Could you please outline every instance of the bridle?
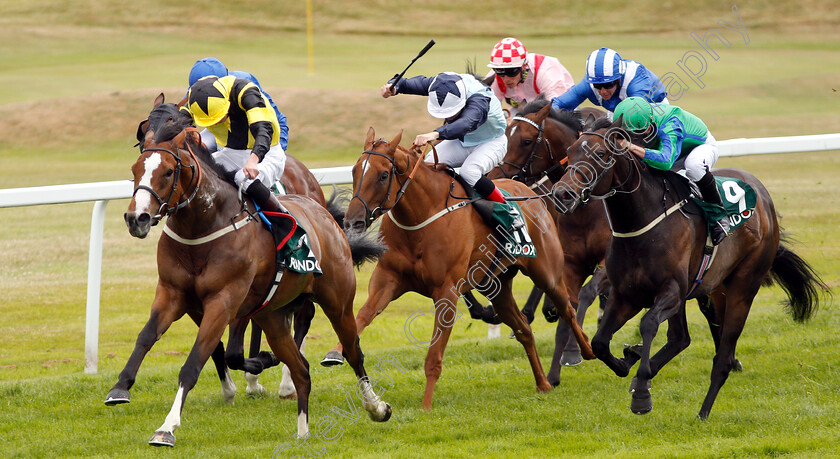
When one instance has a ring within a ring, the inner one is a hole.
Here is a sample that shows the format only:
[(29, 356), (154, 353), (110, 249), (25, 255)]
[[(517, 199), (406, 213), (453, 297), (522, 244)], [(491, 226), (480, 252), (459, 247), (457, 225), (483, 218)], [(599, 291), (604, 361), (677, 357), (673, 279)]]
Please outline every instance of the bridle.
[[(559, 168), (565, 166), (569, 158), (565, 158), (555, 163), (552, 150), (545, 133), (545, 119), (539, 124), (528, 118), (521, 116), (516, 116), (511, 119), (517, 121), (521, 121), (529, 124), (538, 130), (538, 135), (526, 159), (522, 165), (517, 164), (507, 161), (501, 161), (500, 165), (507, 165), (519, 171), (509, 177), (503, 168), (499, 167), (505, 177), (514, 180), (519, 180), (524, 182), (531, 181), (538, 181), (542, 178), (549, 175)], [(536, 154), (541, 144), (544, 145), (549, 157), (550, 161), (553, 165), (544, 171), (535, 174), (533, 170), (533, 164), (536, 159), (542, 158)]]
[[(638, 178), (636, 186), (631, 191), (623, 191), (625, 184), (629, 182), (633, 174), (630, 174), (619, 184), (610, 188), (608, 192), (602, 195), (592, 195), (592, 187), (600, 182), (605, 172), (613, 167), (615, 159), (611, 158), (613, 162), (608, 167), (604, 167), (600, 173), (597, 173), (593, 180), (590, 180), (588, 184), (582, 188), (579, 194), (579, 199), (580, 203), (585, 205), (592, 200), (604, 200), (618, 193), (625, 194), (631, 194), (640, 188), (642, 181), (640, 161), (634, 154), (628, 152), (628, 155), (620, 154), (617, 156), (630, 156), (628, 160), (635, 171)], [(572, 172), (577, 173), (585, 177), (587, 175), (583, 169), (577, 164), (568, 164), (566, 173)], [(599, 137), (604, 140), (605, 144), (610, 144), (605, 135), (594, 131), (585, 131), (580, 134), (581, 137), (585, 135), (593, 135)]]
[[(159, 194), (151, 187), (144, 185), (139, 185), (133, 190), (132, 199), (140, 189), (148, 192), (159, 202), (159, 208), (157, 214), (153, 216), (151, 225), (155, 226), (164, 216), (168, 216), (187, 206), (196, 195), (199, 188), (201, 177), (201, 169), (189, 142), (185, 142), (188, 151), (193, 160), (193, 164), (187, 166), (183, 163), (179, 153), (181, 149), (177, 147), (173, 150), (161, 147), (145, 148), (141, 145), (141, 155), (147, 151), (156, 151), (168, 153), (176, 160), (176, 165), (173, 176), (173, 183), (168, 193), (165, 198), (161, 198)], [(184, 190), (194, 187), (188, 198), (172, 206), (170, 202), (177, 188), (181, 172), (184, 167), (190, 168), (193, 172), (189, 183)], [(187, 128), (188, 133), (192, 130), (199, 132), (194, 128)]]
[(365, 172), (364, 167), (359, 180), (359, 184), (355, 193), (351, 199), (357, 199), (361, 202), (365, 209), (365, 221), (366, 227), (369, 227), (378, 217), (394, 208), (404, 194), (409, 183), (410, 183), (422, 160), (422, 155), (417, 161), (414, 167), (404, 182), (397, 178), (397, 182), (400, 186), (393, 204), (387, 208), (384, 207), (391, 195), (391, 191), (394, 181), (394, 177), (399, 177), (404, 176), (406, 172), (401, 174), (397, 171), (396, 160), (390, 156), (383, 153), (371, 150), (365, 150), (362, 155), (367, 155), (364, 162), (369, 162), (371, 155), (381, 156), (388, 160), (391, 165), (387, 191), (381, 202), (377, 206), (372, 209), (369, 205), (360, 195)]

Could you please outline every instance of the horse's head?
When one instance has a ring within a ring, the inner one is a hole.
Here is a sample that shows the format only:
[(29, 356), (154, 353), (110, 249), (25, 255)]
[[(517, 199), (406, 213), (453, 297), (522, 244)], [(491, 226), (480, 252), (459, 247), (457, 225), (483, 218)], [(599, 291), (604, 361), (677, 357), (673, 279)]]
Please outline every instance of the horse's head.
[(195, 129), (186, 130), (177, 128), (174, 124), (170, 124), (153, 133), (150, 131), (145, 135), (141, 154), (132, 167), (134, 179), (134, 193), (124, 217), (131, 235), (140, 238), (146, 237), (151, 227), (157, 224), (165, 215), (169, 215), (188, 204), (197, 191), (200, 177), (200, 168), (188, 142), (200, 145), (200, 137)]
[(621, 138), (627, 139), (627, 134), (621, 127), (621, 119), (611, 122), (604, 118), (596, 121), (589, 131), (583, 132), (575, 143), (567, 150), (568, 164), (566, 172), (560, 180), (554, 187), (553, 192), (555, 204), (560, 211), (564, 213), (572, 212), (580, 204), (587, 204), (592, 197), (603, 197), (609, 193), (613, 180), (613, 169), (618, 155), (633, 155), (618, 146), (616, 142)]
[(545, 133), (546, 121), (551, 109), (551, 103), (546, 103), (540, 110), (526, 115), (515, 116), (507, 128), (506, 134), (508, 139), (506, 155), (498, 167), (487, 176), (492, 179), (503, 177), (528, 182), (538, 178), (540, 174), (551, 166), (550, 148)]
[(401, 140), (402, 130), (390, 143), (381, 139), (375, 140), (375, 130), (371, 127), (368, 132), (363, 153), (352, 169), (353, 183), (353, 197), (345, 214), (344, 223), (345, 232), (363, 232), (372, 224), (374, 220), (393, 207), (399, 198), (399, 189), (404, 181), (399, 178), (407, 173), (409, 166), (409, 158), (410, 154), (398, 146)]

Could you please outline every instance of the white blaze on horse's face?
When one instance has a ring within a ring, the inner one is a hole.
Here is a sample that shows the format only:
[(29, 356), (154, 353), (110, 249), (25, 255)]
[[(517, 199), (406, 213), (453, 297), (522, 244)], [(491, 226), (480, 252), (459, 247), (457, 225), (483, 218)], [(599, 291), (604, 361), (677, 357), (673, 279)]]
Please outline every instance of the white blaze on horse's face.
[(513, 126), (511, 129), (509, 137), (513, 137), (518, 126)]
[(363, 160), (362, 165), (362, 175), (363, 175), (368, 171), (369, 167), (369, 159), (367, 158)]
[[(151, 188), (151, 181), (154, 171), (159, 167), (162, 162), (162, 158), (160, 153), (153, 153), (144, 160), (144, 172), (138, 185), (146, 186)], [(148, 213), (151, 202), (151, 193), (144, 189), (139, 189), (134, 197), (136, 213)]]

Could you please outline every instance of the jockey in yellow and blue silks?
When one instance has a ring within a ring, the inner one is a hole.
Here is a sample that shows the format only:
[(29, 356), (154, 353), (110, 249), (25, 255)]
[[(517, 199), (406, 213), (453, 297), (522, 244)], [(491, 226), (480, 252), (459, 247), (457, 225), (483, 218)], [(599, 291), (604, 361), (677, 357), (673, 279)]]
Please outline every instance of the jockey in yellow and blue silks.
[[(232, 71), (228, 71), (227, 67), (218, 59), (213, 57), (207, 57), (197, 60), (193, 65), (189, 74), (189, 86), (191, 87), (196, 81), (207, 76), (211, 76), (222, 77), (230, 75), (248, 80), (256, 85), (261, 91), (276, 114), (280, 130), (279, 137), (280, 144), (284, 151), (287, 150), (288, 138), (288, 129), (286, 117), (279, 109), (268, 93), (263, 89), (255, 76), (250, 73), (236, 70)], [(213, 144), (213, 137), (203, 133), (202, 139), (210, 151), (215, 151), (216, 147)]]
[[(460, 176), (484, 198), (501, 203), (505, 202), (503, 195), (485, 175), (502, 160), (507, 150), (506, 123), (500, 102), (489, 87), (477, 80), (473, 75), (445, 72), (431, 77), (421, 76), (400, 80), (394, 88), (389, 81), (381, 89), (382, 97), (387, 98), (397, 94), (411, 94), (428, 96), (427, 110), (433, 117), (445, 120), (444, 124), (433, 131), (417, 136), (413, 145), (420, 147), (431, 141), (443, 139), (436, 147), (440, 162), (455, 167), (461, 166)], [(433, 162), (431, 152), (426, 158), (426, 162)]]
[(586, 98), (596, 106), (600, 106), (611, 112), (615, 110), (619, 103), (629, 97), (640, 97), (650, 102), (663, 103), (668, 103), (665, 90), (658, 77), (651, 71), (638, 62), (624, 59), (614, 50), (603, 47), (592, 52), (587, 59), (585, 77), (565, 93), (552, 99), (552, 104), (555, 109), (575, 110)]
[[(644, 138), (647, 145), (643, 146), (621, 142), (632, 153), (636, 155), (653, 168), (664, 170), (674, 170), (685, 169), (687, 177), (698, 185), (704, 201), (719, 205), (723, 204), (713, 176), (710, 171), (720, 155), (716, 141), (703, 121), (695, 115), (676, 106), (665, 104), (652, 104), (639, 97), (630, 97), (619, 103), (614, 112), (615, 119), (621, 119), (623, 128), (634, 133), (639, 137)], [(712, 225), (711, 237), (714, 245), (719, 244), (729, 233), (729, 220), (725, 217)]]
[(210, 76), (200, 79), (189, 88), (187, 104), (180, 109), (190, 114), (197, 126), (206, 128), (215, 138), (216, 144), (221, 148), (212, 155), (216, 162), (232, 175), (236, 184), (244, 188), (258, 206), (266, 210), (283, 211), (268, 189), (273, 183), (281, 178), (284, 171), (286, 155), (279, 141), (280, 129), (275, 112), (270, 108), (267, 100), (257, 86), (248, 80), (229, 75), (221, 78)]

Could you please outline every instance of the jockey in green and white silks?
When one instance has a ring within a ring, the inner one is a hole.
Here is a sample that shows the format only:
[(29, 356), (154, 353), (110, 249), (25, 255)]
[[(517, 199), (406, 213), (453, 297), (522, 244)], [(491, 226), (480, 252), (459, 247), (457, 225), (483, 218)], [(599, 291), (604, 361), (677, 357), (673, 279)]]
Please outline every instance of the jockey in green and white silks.
[[(630, 152), (635, 154), (652, 167), (662, 170), (675, 170), (684, 169), (688, 178), (697, 184), (706, 202), (723, 205), (713, 176), (709, 171), (717, 161), (719, 154), (717, 143), (705, 124), (700, 118), (674, 105), (650, 103), (641, 97), (630, 97), (619, 103), (614, 112), (615, 119), (621, 119), (623, 128), (643, 136), (645, 140), (646, 146), (630, 145)], [(727, 236), (729, 228), (728, 220), (724, 219), (712, 225), (712, 239), (715, 246)]]
[[(431, 141), (443, 139), (436, 147), (440, 162), (455, 167), (461, 166), (460, 176), (481, 195), (492, 201), (504, 203), (504, 198), (493, 182), (483, 176), (504, 159), (507, 147), (507, 139), (505, 135), (506, 123), (500, 102), (494, 95), (491, 89), (471, 75), (445, 72), (432, 77), (421, 76), (400, 80), (394, 89), (390, 82), (383, 86), (381, 92), (385, 98), (398, 94), (428, 95), (427, 111), (434, 117), (445, 120), (444, 124), (431, 132), (416, 136), (414, 146), (422, 146)], [(425, 162), (434, 161), (430, 153)]]

